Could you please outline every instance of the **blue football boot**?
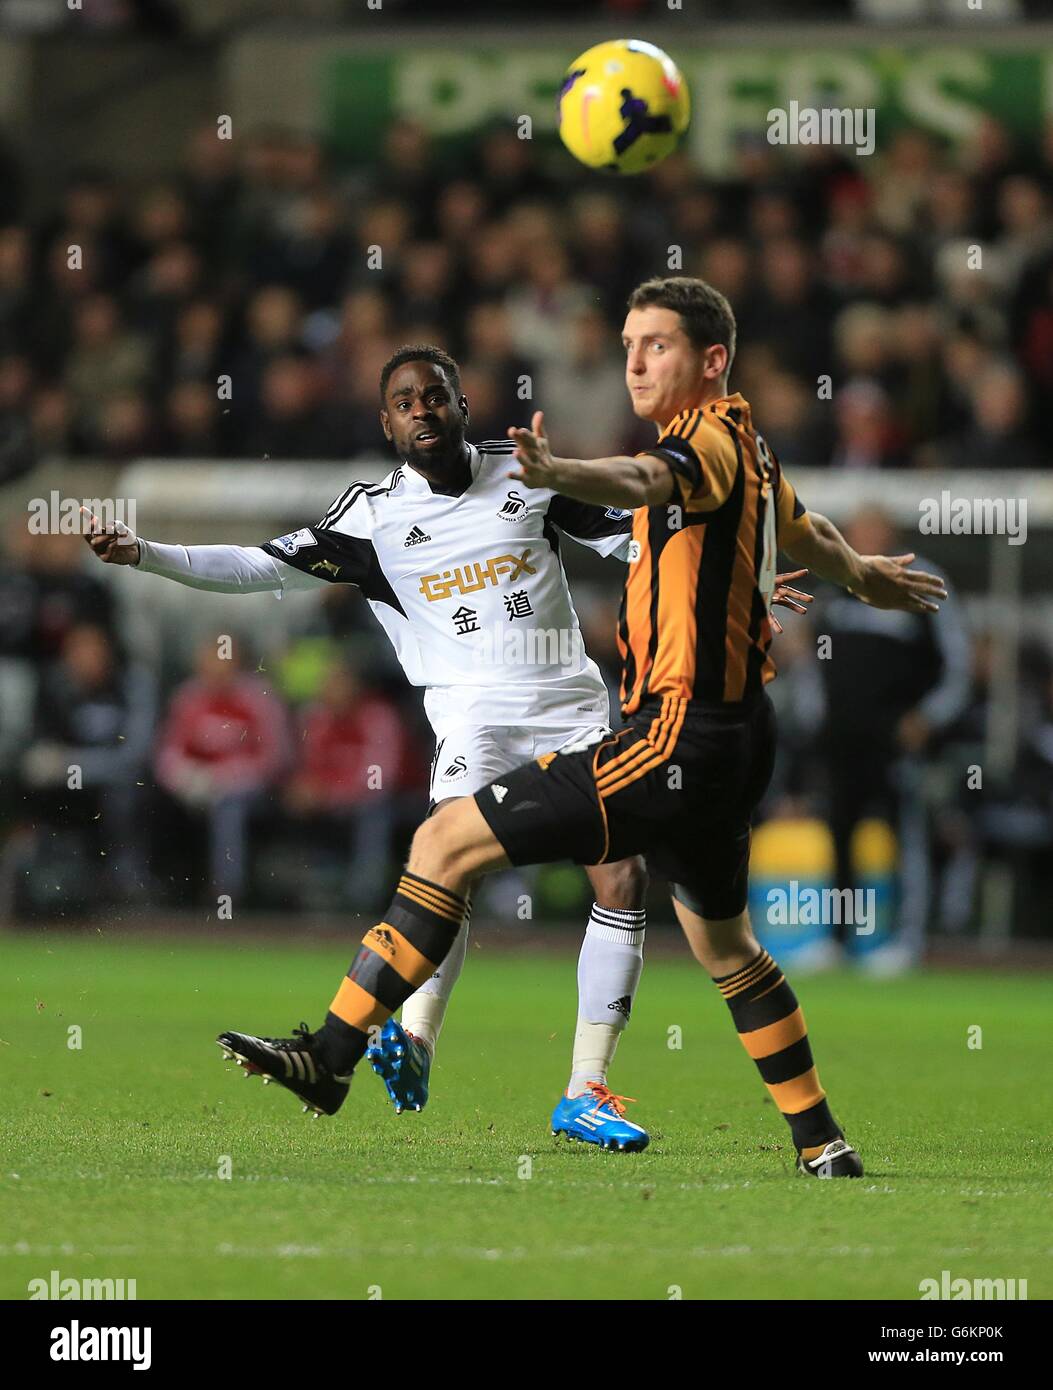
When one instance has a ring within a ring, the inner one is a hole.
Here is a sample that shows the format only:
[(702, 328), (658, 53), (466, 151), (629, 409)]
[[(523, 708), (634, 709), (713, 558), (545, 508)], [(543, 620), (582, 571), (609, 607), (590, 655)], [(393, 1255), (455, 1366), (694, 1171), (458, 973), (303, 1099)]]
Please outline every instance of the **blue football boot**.
[(428, 1101), (431, 1054), (424, 1044), (403, 1029), (399, 1022), (392, 1017), (382, 1027), (379, 1044), (369, 1046), (366, 1052), (366, 1059), (374, 1071), (384, 1082), (388, 1095), (398, 1115), (406, 1109), (421, 1111)]
[(554, 1110), (551, 1123), (553, 1135), (564, 1134), (568, 1139), (596, 1144), (605, 1149), (619, 1151), (640, 1151), (647, 1147), (650, 1137), (645, 1129), (625, 1119), (625, 1103), (633, 1099), (613, 1094), (607, 1086), (594, 1082), (588, 1082), (586, 1094), (572, 1098), (564, 1096)]

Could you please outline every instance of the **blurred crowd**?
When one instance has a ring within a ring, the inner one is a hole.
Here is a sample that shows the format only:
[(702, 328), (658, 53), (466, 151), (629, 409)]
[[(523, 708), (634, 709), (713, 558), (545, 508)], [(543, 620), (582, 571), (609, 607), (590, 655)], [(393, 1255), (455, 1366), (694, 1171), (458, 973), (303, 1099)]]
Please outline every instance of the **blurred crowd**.
[[(153, 655), (129, 637), (139, 578), (98, 565), (78, 536), (28, 536), (21, 532), (0, 578), (0, 920), (133, 910), (204, 908), (219, 920), (250, 910), (363, 912), (379, 909), (413, 828), (425, 813), (432, 744), (416, 692), (408, 689), (365, 604), (351, 587), (330, 586), (279, 637), (263, 623), (218, 635), (208, 595), (188, 596), (179, 616), (183, 643), (167, 630)], [(879, 612), (816, 585), (816, 618), (789, 616), (773, 650), (781, 674), (771, 687), (780, 725), (779, 762), (761, 820), (825, 822), (833, 845), (832, 880), (847, 887), (859, 878), (852, 837), (862, 821), (879, 818), (899, 842), (897, 918), (902, 942), (917, 957), (929, 932), (967, 934), (978, 926), (981, 876), (991, 864), (1004, 866), (1017, 886), (1016, 921), (1023, 934), (1045, 934), (1053, 901), (1053, 658), (1044, 648), (1025, 649), (1016, 732), (1000, 773), (988, 745), (992, 715), (993, 633), (969, 628), (953, 596), (938, 618)], [(615, 584), (572, 581), (585, 641), (616, 698)], [(556, 866), (528, 878), (540, 915), (574, 916), (587, 906), (587, 880)], [(859, 513), (846, 528), (850, 540), (864, 552), (896, 553), (904, 545), (880, 510)], [(482, 908), (502, 920), (513, 919), (523, 880), (496, 882)], [(661, 884), (655, 886), (655, 923), (670, 917)], [(821, 633), (836, 647), (836, 660), (822, 660)], [(968, 775), (983, 768), (982, 790)]]
[[(136, 458), (353, 459), (385, 450), (376, 410), (381, 363), (403, 341), (437, 342), (458, 355), (475, 438), (498, 437), (541, 405), (559, 451), (587, 456), (631, 450), (651, 441), (627, 409), (618, 331), (627, 292), (644, 277), (671, 269), (703, 275), (732, 299), (741, 335), (733, 376), (784, 463), (842, 467), (1043, 467), (1053, 444), (1053, 125), (1026, 151), (992, 120), (955, 153), (910, 130), (868, 160), (817, 147), (791, 163), (762, 139), (743, 143), (734, 177), (706, 183), (678, 156), (640, 180), (582, 179), (559, 152), (496, 126), (449, 165), (418, 125), (396, 121), (369, 169), (334, 168), (317, 142), (279, 130), (223, 142), (210, 125), (196, 133), (179, 174), (138, 189), (91, 169), (72, 175), (44, 219), (25, 218), (17, 163), (4, 156), (0, 182), (0, 482), (53, 457), (119, 462)], [(286, 908), (372, 907), (426, 803), (430, 743), (419, 710), (357, 595), (336, 585), (280, 643), (254, 632), (225, 649), (206, 632), (192, 660), (167, 650), (149, 661), (126, 641), (130, 577), (103, 573), (76, 536), (28, 536), (22, 519), (0, 567), (0, 913), (48, 913), (100, 904), (233, 903)], [(830, 826), (843, 884), (853, 828), (868, 813), (885, 817), (911, 852), (912, 931), (974, 925), (979, 867), (1000, 858), (1029, 893), (1040, 891), (1053, 840), (1053, 677), (1047, 651), (1027, 651), (1014, 747), (981, 798), (965, 788), (962, 770), (985, 752), (991, 715), (992, 642), (951, 606), (938, 625), (829, 600), (820, 627), (838, 642), (837, 662), (816, 660), (815, 627), (793, 618), (776, 644), (782, 759), (765, 815), (820, 815)], [(614, 584), (574, 586), (589, 649), (615, 686)], [(906, 549), (875, 513), (853, 522), (862, 549)]]
[(723, 182), (704, 181), (681, 155), (640, 179), (584, 178), (563, 152), (499, 125), (452, 158), (411, 121), (396, 121), (369, 168), (335, 168), (317, 141), (275, 129), (230, 142), (209, 125), (194, 135), (179, 173), (146, 187), (128, 187), (96, 169), (72, 174), (46, 217), (29, 222), (20, 208), (18, 168), (5, 178), (0, 236), (0, 478), (53, 454), (121, 461), (135, 456), (342, 459), (383, 449), (375, 408), (378, 368), (397, 344), (435, 341), (460, 356), (477, 438), (500, 436), (541, 404), (561, 452), (588, 455), (635, 447), (644, 438), (626, 406), (618, 331), (627, 292), (643, 278), (672, 268), (702, 275), (728, 294), (738, 315), (741, 342), (732, 384), (749, 398), (783, 461), (856, 469), (947, 464), (983, 468), (1043, 466), (1053, 441), (1053, 123), (1026, 149), (990, 118), (953, 152), (917, 130), (904, 130), (870, 159), (812, 146), (792, 161), (759, 135), (740, 144), (736, 173)]
[[(83, 0), (69, 6), (44, 0), (27, 0), (0, 6), (0, 30), (20, 34), (52, 34), (65, 30), (79, 35), (134, 35), (152, 38), (172, 38), (201, 33), (233, 21), (256, 23), (270, 19), (298, 20), (301, 24), (335, 24), (362, 20), (362, 0), (230, 0), (222, 7), (204, 0)], [(670, 0), (533, 0), (527, 12), (520, 0), (458, 0), (456, 13), (490, 23), (508, 19), (522, 26), (526, 17), (576, 24), (585, 19), (606, 18), (631, 28), (635, 21), (669, 19)], [(895, 22), (903, 25), (921, 21), (963, 23), (983, 6), (960, 10), (940, 0), (796, 0), (792, 18), (797, 22)], [(397, 23), (405, 18), (416, 23), (443, 22), (450, 14), (430, 0), (384, 0), (383, 12)], [(733, 16), (739, 21), (787, 20), (786, 6), (778, 0), (738, 0)], [(999, 0), (992, 19), (1046, 18), (1045, 0)]]
[(257, 646), (245, 635), (199, 632), (189, 663), (166, 652), (148, 660), (129, 638), (130, 589), (109, 585), (79, 537), (45, 534), (18, 545), (17, 561), (0, 570), (0, 814), (0, 916), (74, 913), (125, 906), (211, 904), (221, 917), (249, 906), (368, 908), (384, 890), (407, 833), (425, 812), (429, 748), (416, 700), (405, 690), (390, 660), (377, 659), (368, 611), (349, 590), (336, 591), (286, 643)]

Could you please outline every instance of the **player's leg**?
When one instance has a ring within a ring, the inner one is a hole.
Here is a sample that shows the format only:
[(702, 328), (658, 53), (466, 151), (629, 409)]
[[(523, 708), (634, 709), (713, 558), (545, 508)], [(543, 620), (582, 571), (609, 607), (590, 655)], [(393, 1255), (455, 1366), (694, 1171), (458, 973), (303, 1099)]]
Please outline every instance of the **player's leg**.
[[(403, 1006), (400, 1019), (390, 1017), (365, 1053), (371, 1067), (384, 1083), (388, 1096), (397, 1112), (422, 1110), (429, 1100), (431, 1068), (451, 995), (465, 962), (472, 904), (467, 900), (463, 922), (447, 955), (428, 979), (410, 995)], [(448, 798), (433, 808), (433, 813), (455, 798)]]
[(608, 1072), (621, 1035), (627, 1025), (642, 969), (647, 877), (643, 859), (632, 856), (613, 863), (586, 867), (595, 898), (578, 960), (578, 1008), (570, 1080), (552, 1116), (552, 1132), (608, 1147), (639, 1150), (650, 1141), (645, 1129), (625, 1119), (625, 1098), (614, 1094), (608, 1087)]
[(695, 957), (708, 972), (727, 1003), (738, 1035), (790, 1127), (802, 1171), (821, 1177), (858, 1176), (863, 1172), (858, 1155), (847, 1144), (831, 1113), (814, 1064), (805, 1021), (792, 988), (753, 934), (748, 911), (750, 820), (770, 781), (774, 764), (776, 728), (773, 708), (766, 696), (747, 712), (704, 712), (698, 729), (697, 762), (683, 777), (708, 793), (697, 800), (699, 822), (686, 815), (671, 823), (669, 834), (654, 856), (654, 868), (664, 868), (671, 883), (674, 908)]
[(452, 947), (465, 918), (467, 889), (474, 878), (506, 866), (510, 861), (472, 798), (452, 802), (417, 828), (409, 860), (384, 919), (368, 931), (328, 1011), (323, 1027), (313, 1035), (303, 1025), (292, 1038), (274, 1039), (234, 1032), (222, 1033), (216, 1041), (249, 1072), (261, 1073), (294, 1091), (314, 1113), (334, 1114), (346, 1097), (352, 1073), (367, 1048), (372, 1030), (379, 1030), (414, 991), (430, 977)]
[(407, 867), (390, 908), (381, 925), (370, 929), (333, 1003), (324, 1032), (326, 1045), (331, 1048), (333, 1069), (356, 1063), (362, 1052), (362, 1035), (382, 1023), (431, 977), (453, 947), (467, 917), (469, 887), (473, 878), (506, 865), (504, 853), (472, 798), (461, 798), (448, 802), (416, 830)]
[[(450, 998), (466, 957), (471, 909), (469, 902), (463, 923), (448, 954), (430, 977), (406, 1001), (399, 1020), (389, 1019), (373, 1037), (366, 1058), (383, 1081), (395, 1111), (420, 1110), (428, 1103), (431, 1069)], [(479, 790), (500, 774), (520, 764), (531, 750), (514, 737), (515, 730), (474, 725), (444, 727), (432, 761), (430, 784), (431, 816), (446, 804)]]
[(450, 997), (461, 972), (465, 960), (471, 913), (470, 898), (467, 903), (464, 922), (449, 952), (436, 970), (406, 1002), (402, 1009), (401, 1020), (403, 1028), (425, 1045), (430, 1055), (434, 1057), (439, 1035), (443, 1026)]
[(757, 1066), (760, 1076), (791, 1130), (800, 1169), (818, 1177), (861, 1176), (862, 1166), (857, 1154), (845, 1142), (841, 1130), (831, 1112), (813, 1060), (806, 1022), (793, 990), (770, 955), (757, 943), (746, 907), (728, 917), (704, 916), (704, 903), (681, 884), (673, 885), (673, 906), (695, 958), (710, 975), (726, 1001), (741, 1042)]
[[(472, 794), (515, 763), (503, 752), (501, 740), (490, 730), (474, 726), (447, 729), (438, 742), (433, 759), (429, 792), (432, 804), (429, 818), (448, 804)], [(466, 953), (471, 905), (466, 910), (465, 920), (449, 952), (436, 970), (406, 1002), (401, 1019), (403, 1030), (419, 1039), (433, 1057), (452, 991), (460, 975)]]
[[(331, 1005), (322, 1028), (313, 1035), (303, 1026), (293, 1038), (270, 1039), (237, 1032), (223, 1032), (216, 1041), (250, 1071), (267, 1074), (301, 1097), (316, 1113), (335, 1113), (346, 1097), (353, 1070), (368, 1046), (369, 1038), (435, 970), (452, 946), (465, 917), (467, 891), (475, 878), (507, 866), (568, 860), (586, 865), (608, 859), (614, 825), (599, 803), (596, 782), (596, 758), (589, 748), (565, 756), (552, 754), (504, 774), (472, 797), (454, 801), (417, 828), (409, 861), (385, 919), (369, 931)], [(648, 846), (634, 841), (617, 850), (618, 859)], [(645, 840), (645, 831), (636, 826), (631, 835)]]
[(568, 1095), (580, 1094), (591, 1081), (604, 1085), (620, 1038), (629, 1020), (643, 965), (643, 948), (646, 920), (645, 901), (648, 879), (643, 859), (637, 856), (585, 868), (595, 896), (578, 960), (578, 1017)]
[(434, 972), (405, 1002), (399, 1019), (389, 1018), (377, 1034), (375, 1030), (365, 1056), (372, 1069), (383, 1082), (389, 1098), (398, 1114), (406, 1110), (420, 1112), (429, 1100), (431, 1069), (449, 1000), (464, 963), (470, 926), (471, 903), (468, 899), (462, 925), (449, 952)]

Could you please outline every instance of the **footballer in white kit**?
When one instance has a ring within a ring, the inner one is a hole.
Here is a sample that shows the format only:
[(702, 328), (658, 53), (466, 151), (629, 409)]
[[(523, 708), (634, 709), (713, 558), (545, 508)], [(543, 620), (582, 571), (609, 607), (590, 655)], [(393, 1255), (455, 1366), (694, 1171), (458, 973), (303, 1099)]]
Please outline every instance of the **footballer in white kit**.
[[(166, 545), (124, 535), (115, 543), (98, 534), (87, 537), (97, 555), (200, 588), (233, 592), (282, 591), (330, 583), (357, 584), (387, 634), (410, 683), (424, 688), (424, 708), (437, 738), (430, 787), (433, 804), (473, 794), (522, 762), (571, 745), (596, 742), (609, 732), (609, 698), (599, 670), (585, 651), (560, 554), (563, 536), (624, 561), (631, 542), (631, 513), (587, 504), (511, 481), (514, 446), (510, 440), (467, 444), (468, 411), (455, 361), (439, 348), (420, 345), (398, 350), (381, 374), (381, 424), (402, 461), (380, 484), (352, 483), (318, 522), (254, 547)], [(642, 968), (646, 875), (642, 860), (635, 858), (587, 868), (595, 897), (578, 962), (578, 1010), (570, 1082), (552, 1117), (553, 1132), (618, 1150), (639, 1150), (648, 1144), (648, 1132), (625, 1117), (625, 1100), (607, 1086), (607, 1071), (630, 1015)], [(389, 1019), (367, 1053), (397, 1110), (422, 1108), (427, 1100), (430, 1068), (448, 999), (464, 962), (468, 922), (440, 968), (404, 1005), (401, 1024)]]

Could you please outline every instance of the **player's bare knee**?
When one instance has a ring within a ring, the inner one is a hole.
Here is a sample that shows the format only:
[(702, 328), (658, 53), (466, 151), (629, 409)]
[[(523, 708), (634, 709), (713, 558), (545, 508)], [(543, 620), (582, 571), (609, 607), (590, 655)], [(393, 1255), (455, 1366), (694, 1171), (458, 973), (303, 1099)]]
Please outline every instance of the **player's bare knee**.
[(635, 910), (644, 906), (649, 880), (643, 859), (637, 855), (614, 863), (596, 866), (588, 871), (597, 904), (601, 907), (612, 909)]
[(422, 823), (414, 834), (408, 864), (410, 871), (423, 877), (435, 880), (444, 880), (455, 867), (456, 847), (448, 833), (448, 827), (444, 825), (444, 817), (441, 809)]
[(447, 802), (418, 827), (413, 839), (408, 865), (410, 871), (440, 883), (458, 892), (465, 892), (471, 880), (481, 875), (490, 865), (492, 854), (487, 854), (487, 846), (477, 844), (463, 829), (462, 797)]
[(674, 909), (694, 957), (711, 976), (717, 978), (734, 973), (749, 963), (761, 949), (752, 931), (748, 908), (733, 917), (720, 919), (703, 917), (700, 913), (686, 906), (682, 900), (674, 897)]
[(692, 954), (697, 962), (704, 968), (709, 969), (708, 962), (709, 958), (708, 949), (695, 933), (684, 932)]
[(717, 920), (703, 919), (703, 930), (691, 944), (696, 957), (715, 978), (740, 969), (756, 956), (760, 949), (759, 943), (753, 933), (748, 913), (744, 911), (735, 918)]

